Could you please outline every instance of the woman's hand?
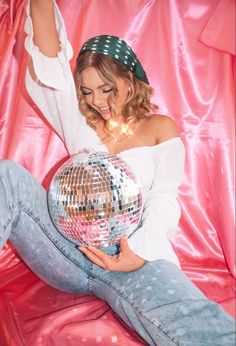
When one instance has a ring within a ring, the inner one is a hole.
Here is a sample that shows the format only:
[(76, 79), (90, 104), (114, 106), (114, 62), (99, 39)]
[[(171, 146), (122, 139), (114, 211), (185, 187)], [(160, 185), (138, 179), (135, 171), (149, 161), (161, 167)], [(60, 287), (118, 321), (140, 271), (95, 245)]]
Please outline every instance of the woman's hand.
[(120, 241), (120, 252), (115, 255), (109, 255), (99, 249), (95, 247), (90, 246), (86, 247), (79, 247), (79, 250), (87, 256), (92, 262), (106, 270), (125, 272), (133, 271), (138, 269), (142, 267), (145, 263), (144, 259), (138, 256), (130, 249), (128, 245), (128, 241), (127, 237), (122, 237)]

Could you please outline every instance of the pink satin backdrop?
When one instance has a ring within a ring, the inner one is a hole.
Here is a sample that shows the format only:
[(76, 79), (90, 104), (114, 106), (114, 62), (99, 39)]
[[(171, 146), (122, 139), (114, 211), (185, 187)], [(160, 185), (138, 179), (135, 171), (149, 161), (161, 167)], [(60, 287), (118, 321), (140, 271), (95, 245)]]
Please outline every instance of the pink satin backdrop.
[[(177, 1), (165, 0), (61, 0), (57, 2), (64, 16), (69, 37), (76, 53), (85, 40), (93, 35), (107, 33), (120, 36), (130, 43), (139, 56), (148, 75), (151, 84), (155, 90), (153, 99), (160, 107), (161, 113), (171, 115), (177, 122), (187, 153), (185, 178), (180, 191), (180, 200), (182, 208), (182, 215), (177, 233), (173, 239), (173, 243), (185, 272), (202, 290), (209, 298), (221, 303), (223, 307), (233, 315), (234, 311), (235, 240), (234, 225), (234, 131), (235, 127), (234, 108), (235, 98), (234, 94), (235, 34), (234, 0), (183, 0)], [(25, 36), (23, 32), (25, 0), (0, 0), (0, 90), (1, 94), (0, 113), (0, 158), (14, 159), (22, 164), (47, 187), (55, 166), (68, 155), (62, 142), (44, 120), (30, 100), (24, 89), (24, 75), (27, 59), (23, 44)], [(80, 301), (78, 297), (62, 294), (48, 287), (34, 276), (16, 255), (9, 243), (0, 254), (0, 290), (1, 294), (0, 303), (10, 329), (4, 325), (0, 326), (0, 340), (6, 341), (11, 329), (18, 323), (24, 331), (31, 343), (30, 335), (41, 332), (46, 337), (48, 331), (43, 327), (45, 322), (51, 329), (47, 341), (53, 346), (58, 337), (75, 336), (73, 328), (80, 326), (78, 315), (72, 310), (73, 303), (77, 309), (81, 302), (85, 313), (81, 320), (91, 320), (96, 314), (97, 326), (108, 336), (112, 335), (111, 324), (118, 334), (125, 337), (123, 325), (117, 321), (107, 305), (89, 296)], [(46, 307), (37, 305), (33, 298), (50, 302), (47, 314), (55, 314), (52, 301), (59, 310), (54, 325), (49, 319), (45, 319)], [(134, 333), (122, 341), (124, 345), (142, 345), (140, 340)], [(32, 320), (35, 312), (42, 325), (33, 334), (34, 323), (26, 325), (21, 321)], [(100, 319), (108, 313), (109, 325)], [(91, 336), (86, 345), (93, 345), (95, 335)], [(85, 334), (94, 325), (87, 324), (84, 330)], [(23, 317), (17, 317), (25, 308), (28, 312)], [(18, 291), (22, 293), (19, 299), (14, 299)], [(15, 337), (20, 339), (19, 332), (14, 329)], [(89, 317), (94, 308), (97, 313)], [(73, 69), (76, 54), (71, 63)], [(8, 303), (3, 302), (4, 297)]]

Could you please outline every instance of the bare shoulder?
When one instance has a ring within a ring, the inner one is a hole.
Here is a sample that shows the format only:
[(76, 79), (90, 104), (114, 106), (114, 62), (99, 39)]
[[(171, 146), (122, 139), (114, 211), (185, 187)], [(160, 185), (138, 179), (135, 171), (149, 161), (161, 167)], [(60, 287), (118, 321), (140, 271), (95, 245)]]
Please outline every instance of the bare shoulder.
[(178, 129), (176, 123), (171, 117), (164, 115), (155, 114), (150, 116), (148, 121), (149, 125), (148, 125), (156, 139), (157, 144), (168, 140), (175, 137), (178, 137), (179, 135)]

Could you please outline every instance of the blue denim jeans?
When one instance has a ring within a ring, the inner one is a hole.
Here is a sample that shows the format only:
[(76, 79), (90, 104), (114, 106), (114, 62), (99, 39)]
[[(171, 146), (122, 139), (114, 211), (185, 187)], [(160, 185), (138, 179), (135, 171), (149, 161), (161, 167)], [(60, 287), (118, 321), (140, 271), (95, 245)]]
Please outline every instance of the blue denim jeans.
[[(0, 246), (4, 245), (7, 239), (11, 241), (20, 255), (27, 264), (39, 277), (50, 285), (60, 290), (71, 293), (84, 293), (93, 294), (106, 301), (117, 314), (146, 341), (148, 345), (169, 346), (177, 345), (206, 346), (233, 346), (235, 341), (235, 329), (233, 319), (217, 304), (207, 299), (174, 263), (163, 260), (148, 262), (140, 269), (132, 272), (117, 272), (107, 271), (93, 264), (69, 241), (62, 236), (53, 225), (48, 212), (46, 192), (33, 176), (18, 164), (3, 159), (0, 163)], [(116, 247), (105, 250), (111, 253), (116, 251)]]

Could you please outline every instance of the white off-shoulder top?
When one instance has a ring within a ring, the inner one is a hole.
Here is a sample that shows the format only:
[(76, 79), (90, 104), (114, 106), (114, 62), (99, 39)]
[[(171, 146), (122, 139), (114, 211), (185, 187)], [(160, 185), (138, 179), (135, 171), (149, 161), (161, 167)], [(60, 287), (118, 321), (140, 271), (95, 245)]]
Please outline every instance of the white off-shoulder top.
[[(176, 228), (180, 217), (180, 206), (177, 199), (178, 188), (183, 178), (184, 170), (185, 149), (180, 138), (176, 137), (154, 146), (144, 146), (125, 150), (118, 154), (130, 167), (137, 177), (141, 185), (144, 205), (141, 226), (129, 237), (129, 246), (136, 254), (148, 261), (163, 259), (169, 260), (179, 265), (178, 259), (168, 239)], [(35, 103), (64, 142), (69, 154), (74, 154), (83, 149), (90, 148), (95, 150), (108, 152), (107, 148), (102, 142), (94, 130), (88, 126), (84, 118), (79, 111), (75, 86), (69, 62), (73, 55), (73, 50), (68, 40), (63, 19), (55, 2), (56, 21), (61, 45), (61, 50), (56, 58), (49, 58), (43, 55), (33, 43), (33, 31), (28, 3), (25, 29), (27, 36), (25, 42), (25, 48), (31, 56), (37, 80), (33, 80), (28, 70), (26, 72), (26, 87), (29, 94)]]

